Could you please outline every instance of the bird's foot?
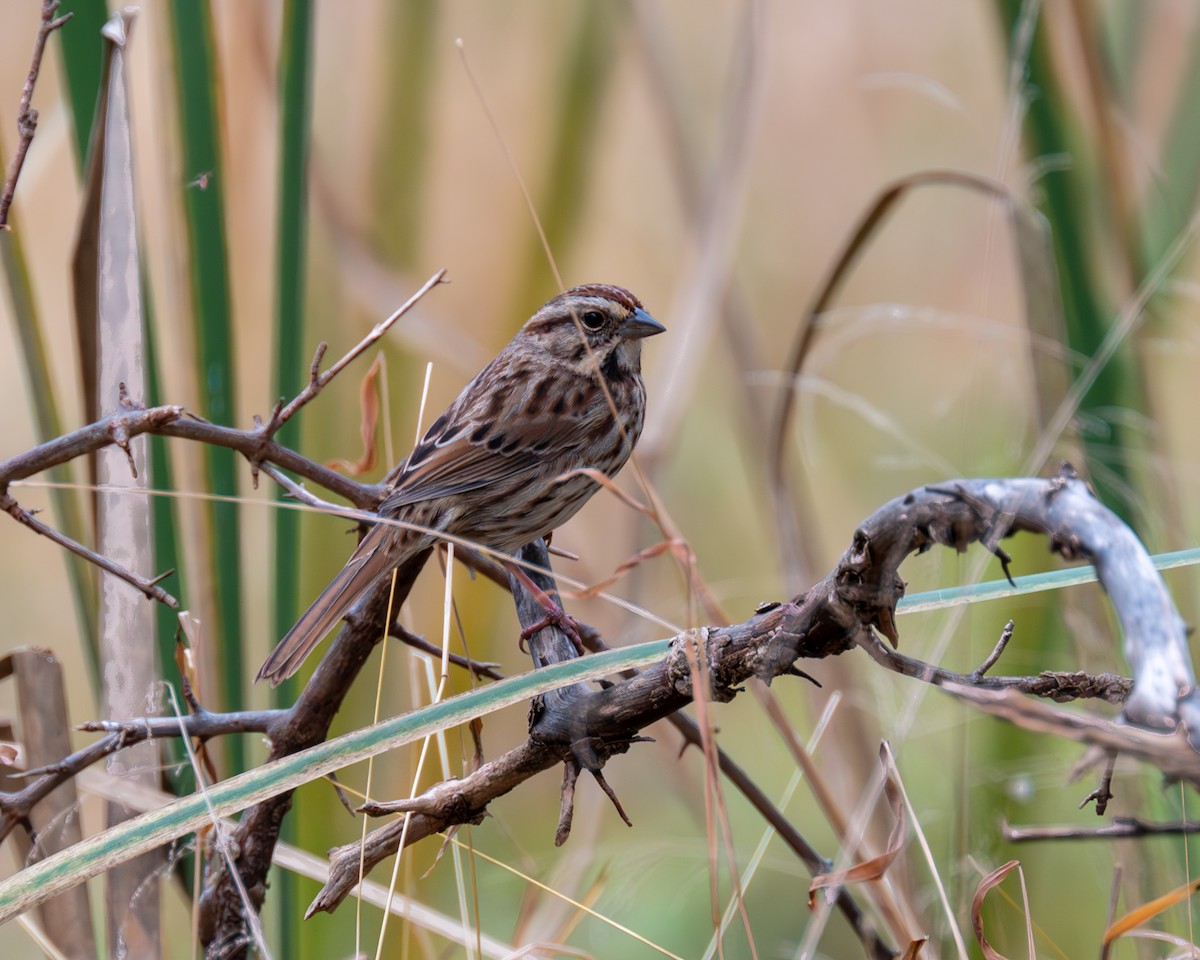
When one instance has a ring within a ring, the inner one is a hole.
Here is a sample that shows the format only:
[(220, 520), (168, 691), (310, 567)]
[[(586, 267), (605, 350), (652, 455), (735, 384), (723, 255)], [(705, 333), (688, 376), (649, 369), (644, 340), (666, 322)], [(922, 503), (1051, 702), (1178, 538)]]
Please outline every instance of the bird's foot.
[(547, 613), (539, 620), (521, 630), (520, 637), (520, 647), (523, 653), (527, 651), (526, 645), (530, 638), (548, 626), (556, 626), (569, 638), (580, 656), (585, 655), (586, 651), (581, 632), (582, 624), (564, 611), (557, 603), (547, 597), (543, 607)]

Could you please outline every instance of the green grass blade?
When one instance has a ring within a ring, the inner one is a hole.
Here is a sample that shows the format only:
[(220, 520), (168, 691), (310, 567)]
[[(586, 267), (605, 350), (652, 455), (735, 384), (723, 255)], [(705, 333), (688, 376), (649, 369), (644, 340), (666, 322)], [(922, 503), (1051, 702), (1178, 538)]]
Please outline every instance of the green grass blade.
[[(1089, 358), (1098, 351), (1115, 311), (1102, 294), (1102, 249), (1099, 244), (1111, 214), (1089, 159), (1095, 148), (1084, 143), (1074, 108), (1062, 90), (1043, 23), (1038, 25), (1030, 53), (1027, 84), (1031, 91), (1025, 121), (1025, 132), (1030, 156), (1047, 160), (1069, 157), (1070, 163), (1064, 167), (1050, 165), (1038, 180), (1040, 206), (1051, 225), (1060, 280), (1069, 349)], [(1112, 412), (1127, 408), (1142, 408), (1136, 401), (1141, 395), (1132, 362), (1123, 350), (1101, 372), (1079, 406), (1081, 422), (1104, 425), (1098, 430), (1084, 430), (1082, 438), (1091, 468), (1092, 478), (1100, 499), (1128, 521), (1131, 509), (1127, 458), (1131, 437)], [(1021, 0), (999, 0), (998, 7), (1011, 42), (1024, 5)]]
[[(275, 369), (276, 397), (293, 397), (304, 385), (306, 367), (305, 334), (306, 251), (308, 220), (308, 180), (313, 60), (313, 13), (311, 0), (286, 0), (283, 10), (279, 70), (280, 163), (277, 200), (278, 246), (276, 261)], [(272, 603), (272, 638), (282, 637), (299, 613), (299, 586), (301, 577), (300, 514), (290, 509), (275, 511), (274, 568)], [(279, 871), (271, 883), (278, 902), (284, 906), (278, 927), (280, 955), (298, 958), (306, 946), (297, 925), (287, 922), (287, 916), (303, 914), (301, 886), (290, 871)], [(274, 705), (289, 706), (297, 697), (299, 682), (294, 677), (271, 692)], [(300, 417), (295, 417), (278, 433), (277, 440), (290, 446), (299, 446)], [(297, 831), (295, 818), (287, 818), (282, 826), (281, 839), (295, 843)]]
[(658, 640), (573, 660), (522, 674), (347, 734), (218, 783), (202, 794), (194, 794), (92, 837), (31, 866), (0, 884), (0, 924), (42, 901), (121, 862), (186, 835), (210, 822), (211, 816), (226, 817), (300, 785), (411, 742), (563, 686), (654, 663), (668, 653), (670, 640)]
[[(280, 159), (278, 203), (278, 235), (275, 333), (276, 397), (293, 397), (304, 385), (306, 374), (305, 339), (305, 259), (308, 217), (307, 186), (312, 69), (312, 0), (289, 0), (285, 2), (280, 55)], [(283, 509), (275, 514), (275, 569), (273, 601), (274, 636), (281, 637), (298, 615), (298, 587), (300, 576), (299, 513)], [(299, 415), (282, 428), (276, 438), (286, 445), (297, 446), (299, 435)], [(295, 684), (289, 681), (276, 690), (276, 703), (289, 705), (295, 698)]]
[(373, 192), (379, 207), (371, 222), (382, 228), (372, 237), (373, 245), (388, 262), (404, 267), (413, 265), (424, 232), (423, 205), (429, 178), (424, 174), (428, 151), (429, 114), (432, 102), (428, 94), (436, 75), (438, 42), (436, 28), (439, 5), (433, 0), (411, 0), (389, 6), (387, 29), (391, 54), (381, 81), (388, 92), (384, 109), (386, 120), (382, 125), (376, 163), (372, 172)]
[[(232, 332), (217, 108), (217, 79), (212, 25), (207, 5), (197, 0), (172, 0), (170, 8), (184, 163), (184, 201), (190, 248), (189, 259), (195, 322), (202, 413), (218, 423), (235, 423)], [(237, 710), (244, 704), (241, 615), (242, 606), (238, 508), (232, 503), (213, 503), (210, 508), (214, 549), (210, 567), (215, 587), (218, 622), (209, 633), (217, 645), (224, 706)], [(210, 489), (221, 497), (238, 494), (235, 456), (230, 450), (211, 448), (206, 451)], [(239, 742), (230, 742), (230, 759), (235, 769), (244, 769), (244, 750)], [(192, 181), (203, 177), (203, 185)]]
[(71, 18), (59, 31), (63, 67), (65, 73), (67, 97), (72, 120), (71, 124), (77, 169), (82, 170), (87, 154), (101, 79), (103, 60), (103, 46), (100, 31), (108, 19), (107, 4), (98, 0), (63, 0), (57, 14), (71, 13)]
[[(1015, 577), (1012, 584), (1005, 580), (997, 580), (942, 589), (926, 591), (902, 598), (897, 605), (897, 614), (921, 612), (966, 604), (1014, 597), (1093, 582), (1098, 579), (1094, 565), (1077, 567)], [(1156, 569), (1162, 570), (1200, 564), (1200, 548), (1154, 555), (1150, 558)]]

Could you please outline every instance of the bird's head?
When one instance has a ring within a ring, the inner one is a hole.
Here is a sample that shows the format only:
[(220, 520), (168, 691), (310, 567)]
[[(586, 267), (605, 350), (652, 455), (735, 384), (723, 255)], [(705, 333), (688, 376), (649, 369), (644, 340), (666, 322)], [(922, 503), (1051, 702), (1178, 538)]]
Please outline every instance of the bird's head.
[(590, 284), (573, 288), (554, 297), (541, 307), (526, 324), (522, 332), (555, 361), (575, 368), (584, 374), (599, 369), (608, 380), (617, 380), (637, 374), (640, 370), (641, 339), (663, 332), (666, 328), (652, 317), (633, 294), (620, 287), (602, 284)]

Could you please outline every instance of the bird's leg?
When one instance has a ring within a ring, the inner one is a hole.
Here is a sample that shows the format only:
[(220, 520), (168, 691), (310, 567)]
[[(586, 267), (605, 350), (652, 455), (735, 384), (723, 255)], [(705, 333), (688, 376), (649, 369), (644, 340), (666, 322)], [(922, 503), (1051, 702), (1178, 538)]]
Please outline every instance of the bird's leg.
[(580, 656), (584, 655), (586, 651), (582, 638), (579, 623), (573, 618), (543, 590), (537, 586), (519, 565), (505, 563), (506, 568), (522, 585), (547, 614), (543, 618), (522, 630), (520, 635), (521, 649), (525, 651), (525, 645), (531, 637), (547, 626), (557, 626), (571, 641)]

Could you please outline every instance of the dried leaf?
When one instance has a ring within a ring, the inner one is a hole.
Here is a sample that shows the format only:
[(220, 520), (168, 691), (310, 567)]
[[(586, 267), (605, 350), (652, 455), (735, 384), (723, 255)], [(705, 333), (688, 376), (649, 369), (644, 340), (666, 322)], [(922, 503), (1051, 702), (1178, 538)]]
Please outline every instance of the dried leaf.
[(383, 356), (380, 352), (360, 382), (360, 434), (363, 445), (363, 454), (357, 461), (338, 459), (327, 462), (329, 467), (352, 476), (359, 476), (371, 471), (376, 464), (378, 448), (375, 440), (380, 410), (380, 401), (378, 384), (383, 368)]
[(916, 960), (920, 955), (922, 949), (929, 939), (927, 935), (917, 939), (911, 940), (904, 952), (902, 960)]
[[(178, 619), (180, 625), (174, 652), (174, 660), (187, 692), (189, 702), (203, 703), (200, 686), (200, 679), (195, 657), (195, 648), (199, 635), (199, 623), (189, 610), (179, 612)], [(212, 781), (221, 779), (204, 741), (193, 737), (193, 746), (199, 762), (203, 764), (206, 776)]]
[(976, 939), (986, 960), (1007, 960), (997, 951), (989, 944), (984, 935), (981, 910), (984, 899), (988, 891), (1000, 883), (1008, 873), (1020, 866), (1020, 860), (1014, 860), (1006, 863), (983, 878), (978, 885), (972, 900), (971, 909), (972, 924)]
[[(116, 13), (103, 27), (105, 72), (96, 113), (74, 262), (75, 316), (88, 420), (102, 411), (135, 409), (147, 395), (136, 179), (134, 172), (128, 50), (136, 10), (129, 8)], [(145, 696), (161, 674), (156, 645), (146, 640), (155, 635), (155, 611), (144, 599), (110, 574), (100, 575), (100, 649), (107, 718), (121, 720), (146, 713)], [(130, 571), (153, 569), (150, 505), (146, 497), (127, 495), (147, 488), (148, 439), (136, 436), (93, 453), (94, 480), (101, 486), (95, 496), (96, 551)], [(162, 853), (151, 853), (107, 873), (105, 901), (110, 953), (120, 941), (133, 955), (160, 955), (159, 885), (149, 882), (163, 869)], [(157, 743), (148, 741), (127, 748), (109, 761), (110, 768), (149, 785), (157, 781), (160, 752)], [(106, 816), (110, 826), (127, 819), (122, 807), (110, 804)]]
[(476, 717), (471, 719), (468, 725), (474, 747), (473, 758), (473, 765), (474, 769), (479, 769), (485, 762), (485, 758), (482, 740), (483, 721), (481, 717)]
[(195, 696), (199, 699), (199, 692), (198, 685), (199, 679), (196, 667), (194, 653), (190, 644), (184, 642), (183, 638), (179, 638), (176, 643), (174, 653), (174, 660), (179, 674), (190, 686)]
[(810, 884), (809, 897), (810, 910), (815, 906), (815, 892), (820, 889), (841, 886), (848, 884), (881, 879), (902, 848), (906, 837), (906, 818), (902, 795), (896, 784), (894, 767), (887, 753), (881, 750), (881, 759), (888, 771), (884, 788), (893, 812), (894, 822), (885, 852), (868, 860), (839, 871), (834, 871), (814, 877)]
[(1112, 924), (1105, 932), (1102, 942), (1105, 946), (1173, 906), (1186, 900), (1200, 888), (1200, 878), (1197, 878), (1131, 911)]

